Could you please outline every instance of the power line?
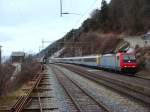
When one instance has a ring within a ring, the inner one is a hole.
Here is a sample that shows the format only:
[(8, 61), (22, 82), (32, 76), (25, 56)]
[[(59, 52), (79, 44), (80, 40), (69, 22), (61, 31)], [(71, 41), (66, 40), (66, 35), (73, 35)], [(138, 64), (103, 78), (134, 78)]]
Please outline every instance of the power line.
[(97, 0), (94, 0), (94, 1), (90, 6), (82, 15), (75, 23), (73, 26), (73, 27), (77, 25), (78, 21), (79, 23), (80, 21), (89, 11), (95, 4)]
[(95, 4), (97, 0), (94, 0), (94, 1), (86, 11), (82, 14), (76, 13), (65, 12), (61, 11), (63, 10), (62, 3), (63, 5), (62, 0), (60, 0), (60, 15), (62, 18), (62, 14), (70, 14), (81, 15), (81, 17), (77, 20), (73, 26), (74, 26), (84, 17)]
[(81, 14), (73, 12), (63, 12), (63, 2), (64, 1), (60, 0), (60, 15), (62, 18), (62, 15), (72, 14), (77, 15), (81, 15)]

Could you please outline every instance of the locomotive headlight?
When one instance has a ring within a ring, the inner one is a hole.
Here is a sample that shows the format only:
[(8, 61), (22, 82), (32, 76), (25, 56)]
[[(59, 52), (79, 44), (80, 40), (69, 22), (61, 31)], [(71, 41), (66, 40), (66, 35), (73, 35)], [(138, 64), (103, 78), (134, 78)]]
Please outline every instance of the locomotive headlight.
[(128, 66), (123, 66), (126, 68)]

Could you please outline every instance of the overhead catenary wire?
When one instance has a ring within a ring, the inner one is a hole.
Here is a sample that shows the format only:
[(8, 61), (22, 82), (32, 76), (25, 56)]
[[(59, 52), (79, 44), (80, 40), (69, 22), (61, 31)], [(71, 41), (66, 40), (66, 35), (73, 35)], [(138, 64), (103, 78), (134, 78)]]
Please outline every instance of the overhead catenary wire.
[(61, 18), (63, 14), (67, 14), (65, 15), (69, 14), (80, 15), (81, 15), (83, 14), (72, 12), (63, 12), (63, 0), (60, 0), (60, 16)]
[(87, 10), (83, 13), (79, 19), (77, 19), (77, 20), (73, 26), (73, 28), (77, 25), (86, 14), (90, 11), (97, 1), (98, 0), (94, 0), (93, 2)]
[(74, 23), (72, 28), (74, 28), (81, 20), (84, 16), (86, 16), (89, 11), (90, 11), (97, 1), (98, 0), (94, 0), (93, 2), (87, 10), (82, 14), (76, 13), (65, 12), (61, 11), (63, 10), (62, 4), (62, 0), (60, 0), (60, 15), (62, 18), (62, 14), (68, 14), (81, 15), (79, 18), (78, 20), (77, 18), (77, 22), (76, 20), (75, 25)]

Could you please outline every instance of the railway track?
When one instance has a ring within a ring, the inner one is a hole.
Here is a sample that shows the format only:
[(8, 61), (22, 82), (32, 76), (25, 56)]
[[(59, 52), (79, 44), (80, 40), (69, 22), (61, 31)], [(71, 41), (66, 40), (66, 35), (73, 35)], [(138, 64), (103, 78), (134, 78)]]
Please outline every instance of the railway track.
[(39, 83), (42, 78), (42, 74), (38, 73), (33, 79), (34, 80), (30, 81), (31, 88), (25, 90), (23, 91), (27, 94), (24, 96), (20, 96), (22, 97), (18, 98), (17, 102), (10, 108), (11, 109), (6, 111), (13, 112), (21, 112), (23, 109), (25, 105), (26, 105), (31, 101), (30, 96), (32, 92), (34, 89), (35, 88), (39, 85)]
[(144, 91), (141, 87), (136, 87), (135, 85), (135, 87), (132, 85), (117, 81), (98, 75), (98, 73), (95, 73), (91, 72), (81, 69), (80, 69), (77, 67), (76, 67), (60, 64), (57, 65), (62, 66), (68, 69), (73, 72), (78, 74), (86, 78), (95, 82), (111, 88), (120, 92), (124, 94), (128, 95), (144, 102), (150, 104), (150, 100), (149, 89), (147, 88), (146, 87)]
[(24, 93), (24, 95), (17, 98), (15, 102), (14, 102), (15, 104), (5, 109), (0, 110), (0, 112), (42, 112), (57, 111), (58, 109), (57, 105), (54, 104), (56, 103), (55, 101), (51, 92), (52, 92), (51, 81), (50, 83), (51, 77), (51, 75), (49, 74), (45, 74), (40, 72), (38, 73), (37, 73), (33, 79), (27, 83), (25, 88), (21, 89)]
[(31, 100), (28, 104), (24, 106), (23, 111), (24, 112), (45, 112), (58, 110), (58, 107), (54, 105), (56, 104), (54, 102), (52, 105), (53, 97), (51, 94), (51, 89), (52, 91), (51, 86), (50, 79), (51, 79), (50, 75), (46, 74), (43, 74), (43, 76), (39, 82), (39, 83), (34, 89), (29, 97), (30, 101)]
[(134, 77), (139, 78), (137, 79), (142, 79), (150, 81), (150, 77), (145, 76), (147, 77), (135, 75)]
[[(100, 112), (98, 111), (107, 112), (111, 112), (110, 106), (109, 108), (103, 103), (92, 94), (91, 93), (87, 88), (81, 86), (80, 83), (76, 83), (79, 81), (76, 81), (67, 75), (67, 72), (64, 71), (58, 67), (54, 65), (50, 66), (50, 68), (53, 68), (47, 73), (51, 73), (49, 74), (45, 73), (45, 74), (38, 73), (34, 78), (29, 84), (30, 88), (25, 89), (24, 91), (26, 95), (19, 98), (15, 105), (9, 110), (3, 111), (6, 112), (42, 112), (57, 111), (61, 111), (58, 109), (60, 109), (55, 101), (53, 103), (54, 96), (50, 93), (52, 93), (52, 86), (51, 88), (52, 83), (51, 79), (53, 79), (52, 77), (56, 75), (56, 76), (61, 87), (64, 91), (65, 99), (67, 103), (67, 105), (69, 105), (68, 111), (75, 112)], [(149, 96), (136, 91), (118, 84), (117, 83), (110, 80), (103, 79), (102, 77), (98, 77), (98, 75), (96, 74), (91, 73), (91, 72), (80, 69), (77, 67), (61, 65), (62, 66), (70, 70), (71, 71), (83, 76), (84, 77), (97, 83), (100, 84), (113, 88), (118, 91), (126, 94), (141, 100), (145, 102), (150, 104), (149, 101)], [(54, 73), (54, 75), (50, 75)]]
[[(99, 101), (93, 96), (85, 89), (79, 86), (81, 85), (78, 84), (70, 78), (61, 70), (56, 67), (51, 66), (53, 69), (54, 73), (55, 73), (58, 80), (61, 85), (65, 91), (65, 92), (69, 98), (70, 98), (72, 102), (74, 107), (71, 107), (77, 109), (73, 111), (83, 112), (111, 112), (108, 107), (106, 107), (103, 103)], [(70, 110), (72, 111), (74, 110)]]

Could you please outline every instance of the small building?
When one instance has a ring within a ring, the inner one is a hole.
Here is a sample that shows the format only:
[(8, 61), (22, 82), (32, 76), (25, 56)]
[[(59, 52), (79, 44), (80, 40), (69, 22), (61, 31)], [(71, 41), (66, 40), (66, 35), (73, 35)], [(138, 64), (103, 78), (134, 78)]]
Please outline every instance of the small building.
[(12, 63), (20, 63), (24, 62), (25, 57), (25, 53), (23, 52), (12, 52), (11, 57), (11, 58)]

